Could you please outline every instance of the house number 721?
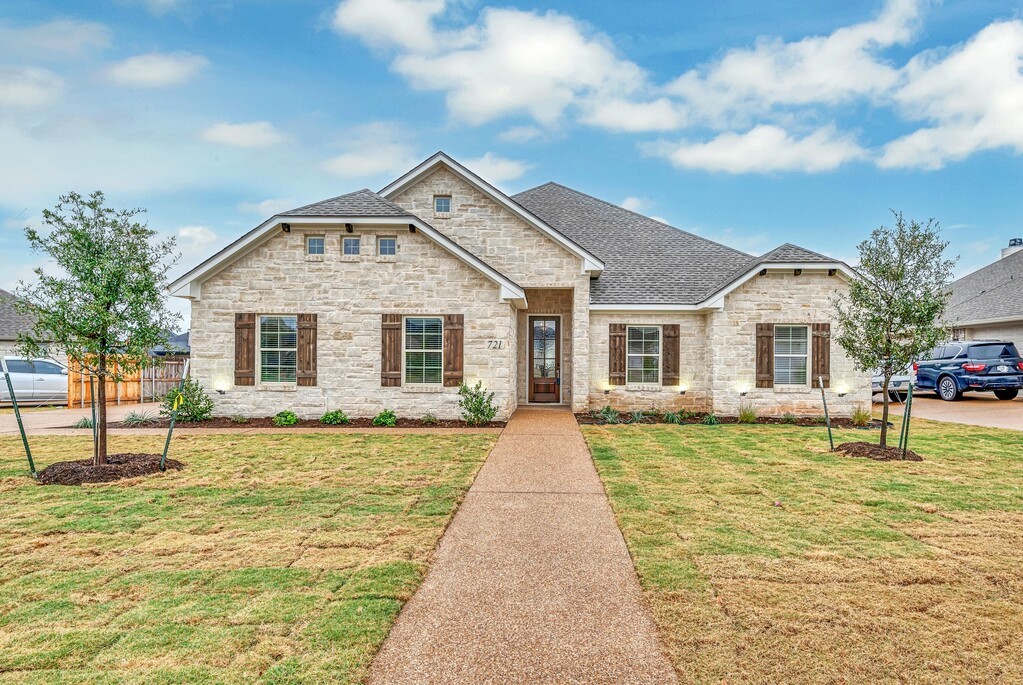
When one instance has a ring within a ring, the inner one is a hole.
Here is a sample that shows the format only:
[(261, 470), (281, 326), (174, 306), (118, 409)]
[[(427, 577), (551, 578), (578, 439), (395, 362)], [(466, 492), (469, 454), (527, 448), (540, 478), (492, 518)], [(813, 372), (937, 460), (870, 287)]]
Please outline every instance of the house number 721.
[(503, 340), (487, 340), (487, 349), (492, 350), (498, 350), (503, 349)]

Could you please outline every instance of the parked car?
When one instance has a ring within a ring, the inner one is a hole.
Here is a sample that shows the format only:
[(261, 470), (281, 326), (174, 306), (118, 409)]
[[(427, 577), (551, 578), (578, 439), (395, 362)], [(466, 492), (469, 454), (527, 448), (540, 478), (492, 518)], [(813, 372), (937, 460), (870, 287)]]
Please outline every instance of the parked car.
[[(910, 383), (914, 381), (912, 367), (907, 367), (890, 378), (889, 389), (889, 398), (896, 401), (907, 396)], [(883, 376), (879, 374), (875, 374), (872, 379), (872, 393), (877, 394), (882, 392), (883, 388)]]
[(937, 347), (927, 359), (922, 359), (914, 365), (917, 375), (917, 388), (933, 390), (945, 401), (954, 401), (960, 399), (965, 391), (992, 391), (999, 400), (1013, 400), (1023, 386), (1023, 362), (1016, 347), (1012, 342), (983, 340), (951, 342)]
[[(4, 356), (16, 397), (19, 403), (56, 404), (63, 404), (67, 402), (68, 384), (67, 369), (51, 359), (28, 359), (16, 356)], [(0, 377), (0, 403), (11, 403), (11, 398), (6, 382)]]

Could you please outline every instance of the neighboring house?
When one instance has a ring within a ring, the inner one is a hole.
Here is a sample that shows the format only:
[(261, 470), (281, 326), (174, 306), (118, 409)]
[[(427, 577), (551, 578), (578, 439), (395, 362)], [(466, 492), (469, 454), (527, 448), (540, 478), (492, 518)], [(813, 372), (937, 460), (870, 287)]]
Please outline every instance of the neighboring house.
[(189, 355), (189, 333), (186, 331), (182, 333), (169, 334), (167, 345), (157, 345), (150, 350), (150, 355), (163, 357), (172, 356), (185, 357)]
[(18, 312), (15, 308), (16, 295), (0, 288), (0, 354), (7, 355), (14, 354), (19, 334), (29, 333), (34, 323), (33, 317)]
[(403, 416), (458, 417), (457, 385), (481, 381), (494, 394), (501, 419), (526, 403), (561, 403), (579, 411), (610, 404), (621, 409), (695, 409), (735, 415), (742, 400), (754, 404), (762, 414), (821, 414), (817, 377), (823, 377), (831, 410), (844, 415), (870, 401), (870, 377), (857, 371), (828, 333), (834, 323), (833, 296), (847, 289), (852, 272), (844, 263), (789, 244), (757, 258), (551, 182), (510, 197), (444, 154), (439, 152), (380, 191), (361, 190), (276, 215), (172, 283), (171, 293), (191, 300), (191, 373), (216, 394), (218, 414), (269, 415), (287, 407), (308, 418), (340, 406), (352, 415), (371, 416), (388, 407)]
[(994, 339), (1011, 341), (1023, 346), (1023, 240), (1016, 238), (1003, 251), (999, 260), (952, 283), (952, 295), (943, 320), (953, 329), (953, 337), (960, 340), (973, 340)]

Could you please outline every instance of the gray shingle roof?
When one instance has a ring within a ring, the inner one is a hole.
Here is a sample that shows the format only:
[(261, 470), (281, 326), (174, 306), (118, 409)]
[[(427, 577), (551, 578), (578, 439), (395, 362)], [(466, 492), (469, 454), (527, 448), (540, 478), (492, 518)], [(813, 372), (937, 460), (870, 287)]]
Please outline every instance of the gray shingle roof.
[(19, 333), (28, 332), (34, 322), (33, 317), (16, 312), (14, 305), (15, 297), (11, 292), (0, 289), (0, 340), (15, 340)]
[(555, 183), (548, 183), (515, 195), (512, 199), (553, 227), (591, 252), (605, 263), (605, 270), (591, 285), (591, 302), (602, 304), (694, 304), (702, 301), (726, 284), (740, 269), (757, 260), (753, 256), (687, 232)]
[(944, 319), (951, 324), (994, 319), (1005, 319), (1018, 318), (1023, 320), (1023, 250), (1003, 258), (952, 283), (952, 295)]
[(363, 217), (393, 217), (410, 216), (406, 210), (369, 189), (364, 189), (293, 209), (281, 214), (285, 216), (340, 216)]
[(762, 255), (757, 261), (764, 264), (777, 263), (835, 263), (835, 259), (806, 249), (790, 243), (786, 243)]

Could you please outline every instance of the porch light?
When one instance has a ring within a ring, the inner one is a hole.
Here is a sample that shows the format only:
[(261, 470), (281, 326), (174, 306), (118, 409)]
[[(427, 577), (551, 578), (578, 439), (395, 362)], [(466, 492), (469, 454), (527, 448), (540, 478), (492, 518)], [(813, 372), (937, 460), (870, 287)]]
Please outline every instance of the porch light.
[(214, 383), (214, 389), (218, 394), (222, 395), (226, 394), (227, 389), (229, 389), (230, 385), (226, 379), (222, 378), (218, 378)]
[(840, 383), (837, 387), (836, 390), (838, 397), (845, 397), (849, 393), (849, 389), (848, 385), (844, 383)]
[(683, 383), (678, 386), (680, 396), (681, 395), (685, 395), (686, 393), (688, 388), (686, 384)]

